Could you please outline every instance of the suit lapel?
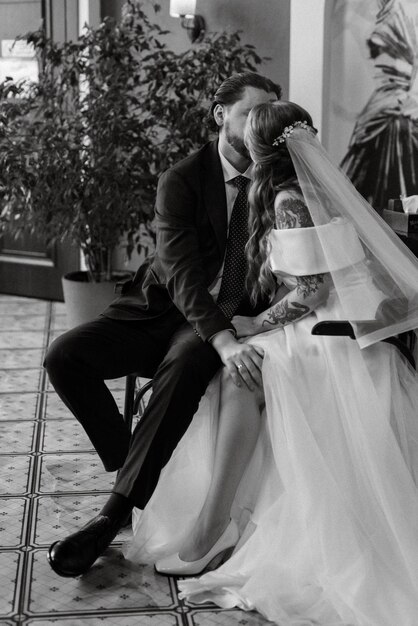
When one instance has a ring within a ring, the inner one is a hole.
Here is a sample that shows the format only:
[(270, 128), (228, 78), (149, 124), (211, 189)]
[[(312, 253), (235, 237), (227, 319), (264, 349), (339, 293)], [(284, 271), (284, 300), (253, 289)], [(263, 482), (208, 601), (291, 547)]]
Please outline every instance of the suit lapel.
[(203, 185), (204, 201), (210, 221), (214, 230), (220, 251), (221, 257), (223, 257), (226, 248), (227, 232), (227, 210), (225, 186), (222, 167), (218, 152), (218, 141), (214, 141), (209, 145), (209, 149), (206, 151), (203, 162)]

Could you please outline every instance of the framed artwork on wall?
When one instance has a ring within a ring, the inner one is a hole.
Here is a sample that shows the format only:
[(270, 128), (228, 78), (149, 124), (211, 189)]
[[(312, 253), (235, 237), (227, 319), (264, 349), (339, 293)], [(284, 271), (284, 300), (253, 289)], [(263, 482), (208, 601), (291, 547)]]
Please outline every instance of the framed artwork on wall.
[(389, 199), (418, 193), (418, 3), (414, 0), (375, 0), (365, 3), (360, 0), (336, 0), (328, 14), (328, 45), (327, 61), (329, 68), (326, 102), (324, 138), (328, 148), (364, 197), (379, 211), (386, 208)]

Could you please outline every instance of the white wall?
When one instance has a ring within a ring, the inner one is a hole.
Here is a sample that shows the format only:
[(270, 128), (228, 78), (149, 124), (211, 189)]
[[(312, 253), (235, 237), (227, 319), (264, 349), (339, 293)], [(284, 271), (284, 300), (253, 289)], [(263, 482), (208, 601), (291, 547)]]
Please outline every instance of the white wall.
[(301, 105), (311, 114), (313, 121), (321, 137), (323, 109), (324, 57), (324, 24), (325, 0), (291, 0), (290, 13), (290, 39), (289, 62), (289, 99)]

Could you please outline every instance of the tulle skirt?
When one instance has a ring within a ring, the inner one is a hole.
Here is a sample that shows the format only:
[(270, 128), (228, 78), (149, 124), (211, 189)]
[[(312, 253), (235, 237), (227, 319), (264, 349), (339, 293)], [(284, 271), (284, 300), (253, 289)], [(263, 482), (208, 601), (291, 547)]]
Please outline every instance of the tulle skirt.
[[(416, 374), (391, 345), (382, 343), (360, 350), (356, 342), (344, 337), (320, 337), (311, 335), (312, 324), (328, 315), (326, 309), (286, 327), (253, 337), (250, 341), (264, 348), (263, 377), (266, 405), (256, 448), (240, 484), (231, 513), (239, 525), (241, 537), (231, 558), (216, 570), (178, 583), (183, 597), (199, 602), (211, 601), (224, 608), (254, 609), (281, 626), (418, 626), (418, 384)], [(191, 425), (163, 471), (156, 491), (144, 512), (135, 511), (133, 540), (125, 549), (125, 557), (142, 562), (153, 562), (162, 556), (177, 552), (188, 536), (205, 498), (211, 475), (218, 422), (219, 378), (213, 379)]]

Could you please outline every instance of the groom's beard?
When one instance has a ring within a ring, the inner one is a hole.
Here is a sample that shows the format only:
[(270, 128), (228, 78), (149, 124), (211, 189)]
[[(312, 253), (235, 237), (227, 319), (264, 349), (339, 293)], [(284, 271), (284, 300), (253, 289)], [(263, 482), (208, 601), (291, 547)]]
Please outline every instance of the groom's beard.
[(224, 131), (225, 129), (225, 137), (227, 141), (235, 150), (238, 153), (249, 161), (251, 160), (250, 154), (244, 143), (243, 139), (231, 131), (228, 121), (226, 121)]

